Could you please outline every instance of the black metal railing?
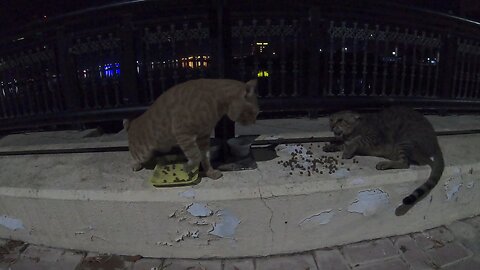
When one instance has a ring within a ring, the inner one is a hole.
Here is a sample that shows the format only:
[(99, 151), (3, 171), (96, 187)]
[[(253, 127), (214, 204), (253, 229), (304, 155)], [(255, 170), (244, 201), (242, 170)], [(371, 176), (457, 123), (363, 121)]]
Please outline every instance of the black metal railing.
[[(480, 24), (453, 16), (376, 1), (277, 1), (162, 1), (136, 1), (111, 5), (69, 14), (41, 23), (33, 24), (15, 32), (4, 33), (0, 47), (0, 130), (29, 128), (57, 124), (85, 123), (118, 120), (141, 113), (163, 92), (174, 84), (194, 78), (231, 78), (245, 81), (253, 77), (260, 77), (259, 95), (262, 111), (280, 114), (287, 111), (317, 112), (355, 107), (376, 107), (394, 103), (410, 104), (420, 108), (444, 110), (456, 109), (475, 111), (480, 109)], [(224, 127), (223, 131), (231, 134), (232, 130)]]

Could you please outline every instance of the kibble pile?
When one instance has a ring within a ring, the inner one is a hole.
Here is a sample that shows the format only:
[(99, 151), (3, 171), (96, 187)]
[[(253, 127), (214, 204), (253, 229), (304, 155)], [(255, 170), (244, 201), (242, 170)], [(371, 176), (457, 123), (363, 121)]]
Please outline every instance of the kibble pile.
[[(315, 156), (312, 150), (314, 146), (311, 143), (307, 148), (300, 144), (298, 144), (289, 149), (290, 155), (289, 159), (278, 161), (278, 164), (283, 165), (286, 169), (290, 169), (289, 175), (292, 175), (297, 172), (301, 175), (310, 176), (315, 173), (320, 174), (333, 174), (341, 168), (345, 168), (348, 172), (351, 169), (347, 167), (346, 163), (358, 164), (358, 161), (354, 158), (350, 160), (345, 160), (340, 158), (340, 152), (336, 153), (332, 153), (333, 155), (321, 155)], [(316, 146), (319, 148), (322, 146), (318, 145)]]

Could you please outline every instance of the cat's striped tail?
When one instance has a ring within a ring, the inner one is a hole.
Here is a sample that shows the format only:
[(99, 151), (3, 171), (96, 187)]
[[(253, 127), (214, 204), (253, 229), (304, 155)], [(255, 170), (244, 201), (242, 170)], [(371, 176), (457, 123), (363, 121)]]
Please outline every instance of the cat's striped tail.
[(130, 126), (130, 121), (127, 119), (123, 119), (123, 125), (125, 130), (128, 131), (128, 130)]
[(428, 180), (408, 196), (403, 199), (403, 204), (396, 209), (395, 214), (399, 216), (403, 215), (418, 202), (425, 198), (429, 193), (437, 184), (441, 177), (444, 169), (444, 161), (442, 153), (440, 149), (438, 149), (437, 153), (433, 156), (433, 160), (429, 164), (431, 168), (431, 172)]

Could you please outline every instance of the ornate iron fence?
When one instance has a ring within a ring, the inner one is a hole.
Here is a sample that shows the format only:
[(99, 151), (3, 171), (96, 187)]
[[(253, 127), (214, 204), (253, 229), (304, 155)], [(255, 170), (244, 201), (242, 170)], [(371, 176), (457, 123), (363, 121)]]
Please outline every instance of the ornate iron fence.
[(480, 34), (480, 24), (448, 15), (375, 1), (311, 1), (180, 1), (159, 1), (135, 1), (107, 6), (70, 14), (8, 34), (0, 46), (0, 129), (5, 130), (50, 125), (118, 120), (140, 113), (164, 91), (175, 84), (189, 79), (226, 77), (245, 81), (256, 76), (260, 81), (259, 94), (263, 112), (282, 113), (286, 111), (316, 112), (352, 107), (376, 107), (394, 103), (410, 104), (421, 108), (480, 110)]

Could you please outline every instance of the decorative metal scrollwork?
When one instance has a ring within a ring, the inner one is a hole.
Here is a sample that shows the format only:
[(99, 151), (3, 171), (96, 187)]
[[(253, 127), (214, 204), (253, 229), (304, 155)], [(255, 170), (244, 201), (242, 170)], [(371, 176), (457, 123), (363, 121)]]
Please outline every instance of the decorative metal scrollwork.
[(329, 33), (332, 37), (337, 38), (355, 38), (359, 40), (375, 40), (393, 42), (406, 42), (409, 44), (414, 44), (422, 46), (435, 47), (440, 47), (440, 39), (430, 36), (424, 35), (425, 32), (409, 33), (408, 31), (402, 32), (390, 32), (385, 30), (367, 29), (369, 28), (359, 29), (355, 30), (355, 28), (347, 26), (345, 23), (340, 26), (336, 26), (332, 23), (329, 29)]
[(463, 40), (458, 40), (458, 52), (476, 55), (480, 55), (480, 44), (477, 42), (473, 42), (466, 40), (465, 40), (461, 39)]
[(195, 28), (189, 28), (189, 24), (183, 24), (183, 28), (178, 30), (174, 23), (166, 27), (164, 26), (157, 26), (154, 32), (149, 29), (151, 28), (145, 28), (144, 35), (143, 39), (145, 43), (151, 44), (166, 43), (176, 41), (204, 40), (209, 38), (209, 29), (203, 26), (201, 22), (198, 22)]
[(34, 50), (29, 50), (26, 52), (21, 52), (17, 54), (8, 57), (0, 58), (0, 70), (5, 70), (13, 68), (20, 66), (28, 66), (33, 64), (37, 64), (42, 62), (51, 61), (54, 57), (54, 50), (46, 46), (42, 49), (38, 48)]
[(120, 38), (116, 37), (111, 33), (105, 36), (99, 35), (95, 38), (87, 37), (85, 41), (82, 41), (82, 39), (77, 39), (76, 44), (72, 46), (68, 51), (72, 54), (79, 55), (83, 54), (96, 52), (104, 50), (112, 50), (120, 48)]
[(300, 28), (297, 20), (293, 20), (289, 23), (287, 23), (283, 20), (277, 23), (273, 23), (271, 19), (266, 19), (264, 24), (258, 24), (258, 20), (252, 20), (252, 24), (245, 24), (243, 20), (236, 21), (238, 25), (232, 26), (232, 37), (236, 38), (247, 37), (270, 36), (293, 36)]

